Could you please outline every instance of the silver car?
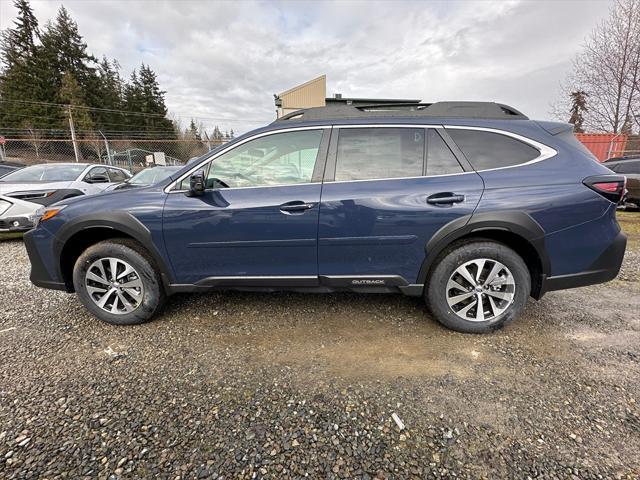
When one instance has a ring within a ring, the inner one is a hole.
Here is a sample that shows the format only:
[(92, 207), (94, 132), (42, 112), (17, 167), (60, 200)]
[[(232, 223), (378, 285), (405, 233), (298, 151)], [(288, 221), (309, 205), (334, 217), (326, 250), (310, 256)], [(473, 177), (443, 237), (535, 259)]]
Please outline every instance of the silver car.
[(111, 185), (122, 182), (131, 177), (129, 172), (121, 168), (105, 165), (74, 163), (57, 163), (36, 165), (18, 170), (0, 178), (0, 232), (9, 232), (26, 231), (33, 227), (34, 216), (38, 209), (47, 206), (64, 199), (81, 195), (89, 195), (101, 192)]

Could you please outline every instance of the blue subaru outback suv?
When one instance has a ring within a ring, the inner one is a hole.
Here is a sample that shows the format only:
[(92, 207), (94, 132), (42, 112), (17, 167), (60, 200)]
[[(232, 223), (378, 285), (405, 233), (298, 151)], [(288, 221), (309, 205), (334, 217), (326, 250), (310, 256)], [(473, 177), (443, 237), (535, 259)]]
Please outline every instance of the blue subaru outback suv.
[(150, 320), (172, 293), (217, 289), (386, 292), (425, 297), (434, 317), (447, 327), (464, 332), (486, 332), (501, 327), (519, 314), (530, 296), (539, 300), (546, 292), (613, 280), (620, 268), (627, 241), (615, 218), (616, 205), (625, 190), (625, 178), (600, 165), (575, 139), (569, 124), (531, 120), (510, 106), (487, 102), (441, 102), (430, 104), (321, 107), (295, 112), (218, 148), (157, 184), (139, 189), (66, 200), (43, 211), (37, 227), (24, 237), (32, 266), (31, 279), (37, 286), (76, 292), (87, 309), (100, 319), (113, 324), (135, 324)]

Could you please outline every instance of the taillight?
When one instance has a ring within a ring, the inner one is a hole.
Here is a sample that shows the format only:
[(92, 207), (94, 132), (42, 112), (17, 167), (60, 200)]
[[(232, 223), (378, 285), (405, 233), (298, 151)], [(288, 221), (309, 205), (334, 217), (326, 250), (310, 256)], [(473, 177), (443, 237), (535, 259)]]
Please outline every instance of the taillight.
[(590, 188), (614, 203), (620, 202), (626, 190), (626, 177), (618, 175), (603, 175), (601, 176), (595, 176), (589, 177), (583, 180), (583, 183)]

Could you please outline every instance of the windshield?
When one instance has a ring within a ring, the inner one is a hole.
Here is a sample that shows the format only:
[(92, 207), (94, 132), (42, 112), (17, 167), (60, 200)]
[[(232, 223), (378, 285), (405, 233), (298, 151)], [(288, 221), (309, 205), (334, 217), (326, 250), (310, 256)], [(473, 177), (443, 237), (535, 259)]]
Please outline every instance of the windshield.
[(176, 172), (182, 168), (181, 166), (176, 166), (174, 167), (158, 167), (148, 168), (138, 173), (128, 180), (128, 183), (140, 185), (150, 185), (168, 178), (172, 173)]
[(34, 182), (32, 183), (43, 182), (74, 181), (85, 169), (87, 165), (58, 165), (51, 164), (47, 165), (39, 165), (27, 167), (16, 171), (1, 178), (0, 182)]

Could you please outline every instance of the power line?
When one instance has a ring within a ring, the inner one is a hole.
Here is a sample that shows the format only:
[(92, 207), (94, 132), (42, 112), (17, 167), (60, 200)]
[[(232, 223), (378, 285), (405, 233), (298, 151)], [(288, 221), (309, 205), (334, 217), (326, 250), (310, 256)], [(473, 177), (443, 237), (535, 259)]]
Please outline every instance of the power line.
[(166, 115), (141, 112), (133, 112), (122, 110), (111, 109), (76, 105), (47, 102), (37, 101), (0, 99), (0, 102), (14, 103), (35, 105), (52, 106), (63, 108), (68, 108), (84, 110), (98, 111), (103, 112), (120, 113), (130, 115), (153, 117), (160, 118), (166, 118)]
[[(39, 101), (0, 99), (1, 102), (38, 105), (87, 110), (102, 112), (119, 113), (125, 115), (131, 115), (138, 116), (170, 119), (169, 117), (170, 113), (168, 111), (167, 115), (142, 112), (134, 112), (122, 110), (65, 104)], [(196, 120), (206, 120), (232, 123), (249, 122), (264, 122), (264, 118), (260, 119), (243, 117), (242, 120), (237, 120), (232, 118), (218, 117), (206, 117), (174, 113), (175, 117), (188, 118)]]

